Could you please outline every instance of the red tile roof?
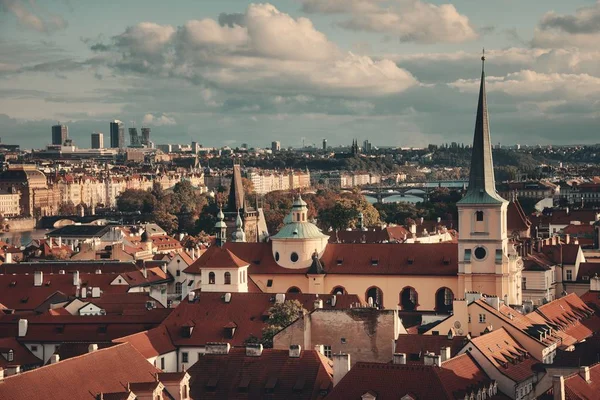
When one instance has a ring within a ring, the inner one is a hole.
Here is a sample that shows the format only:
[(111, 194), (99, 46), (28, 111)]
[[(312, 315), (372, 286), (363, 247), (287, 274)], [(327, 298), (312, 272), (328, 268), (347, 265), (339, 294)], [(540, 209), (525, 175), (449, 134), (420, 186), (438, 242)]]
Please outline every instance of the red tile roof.
[(572, 265), (576, 264), (578, 254), (581, 250), (580, 244), (569, 243), (571, 244), (567, 244), (547, 245), (542, 246), (542, 253), (546, 254), (554, 263), (559, 264), (567, 264)]
[(565, 378), (565, 400), (589, 400), (598, 398), (600, 391), (600, 364), (594, 364), (590, 369), (590, 382), (586, 382), (580, 374), (578, 373), (573, 374)]
[[(72, 274), (43, 274), (42, 286), (34, 286), (34, 274), (30, 275), (0, 275), (0, 300), (6, 307), (20, 311), (33, 310), (37, 308), (56, 292), (60, 292), (68, 296), (75, 296), (79, 294), (77, 286), (73, 285), (73, 278)], [(81, 286), (87, 289), (94, 287), (100, 287), (102, 292), (106, 294), (111, 293), (125, 293), (130, 287), (126, 285), (109, 285), (118, 275), (114, 274), (87, 274), (80, 274)]]
[(493, 331), (472, 339), (471, 342), (487, 359), (499, 372), (516, 382), (521, 382), (535, 376), (532, 367), (539, 362), (527, 354), (527, 351), (521, 347), (519, 344), (503, 327)]
[[(405, 365), (358, 362), (337, 385), (327, 399), (339, 400), (360, 399), (363, 394), (370, 392), (375, 393), (378, 400), (398, 399), (408, 394), (419, 400), (436, 400), (464, 398), (467, 392), (482, 387), (489, 387), (493, 382), (478, 365), (470, 355), (464, 354), (442, 364), (442, 367), (419, 365)], [(506, 398), (502, 395), (498, 394), (490, 399)]]
[(205, 252), (194, 262), (190, 266), (183, 271), (187, 273), (200, 273), (201, 269), (206, 268), (212, 269), (227, 268), (239, 268), (248, 266), (249, 262), (242, 260), (228, 249), (223, 247), (216, 246), (212, 246)]
[(580, 342), (594, 333), (581, 322), (589, 318), (594, 318), (592, 309), (584, 303), (584, 301), (572, 292), (571, 294), (541, 306), (534, 311), (541, 315), (548, 321), (560, 327), (564, 332), (573, 337)]
[[(5, 368), (20, 366), (21, 370), (25, 370), (42, 365), (43, 361), (36, 357), (26, 346), (19, 342), (13, 337), (8, 337), (6, 338), (0, 338), (0, 368)], [(13, 360), (10, 361), (3, 355), (8, 353), (11, 349), (13, 353)]]
[[(432, 352), (439, 355), (442, 347), (451, 347), (451, 356), (454, 357), (466, 344), (469, 340), (464, 336), (455, 336), (450, 339), (449, 340), (447, 335), (429, 335), (407, 334), (400, 334), (396, 340), (395, 351), (397, 353), (407, 353), (407, 362), (411, 362), (410, 354), (418, 354), (422, 355), (428, 352)], [(420, 356), (420, 360), (416, 363), (422, 364), (424, 359)]]
[(145, 357), (148, 358), (154, 357), (177, 350), (173, 343), (165, 326), (161, 325), (150, 330), (119, 338), (114, 340), (115, 343), (129, 343)]
[[(174, 343), (178, 345), (187, 345), (202, 346), (209, 342), (227, 342), (234, 346), (241, 346), (250, 336), (261, 337), (269, 310), (274, 304), (275, 294), (269, 293), (231, 293), (231, 299), (229, 303), (224, 302), (224, 293), (197, 292), (196, 299), (191, 304), (188, 299), (183, 300), (164, 322)], [(331, 299), (334, 295), (319, 295), (325, 309), (346, 309), (351, 304), (358, 302), (358, 297), (354, 295), (337, 295), (335, 308), (331, 306)], [(308, 312), (314, 310), (314, 301), (318, 298), (314, 295), (294, 293), (288, 293), (285, 300), (298, 300)], [(183, 326), (192, 322), (194, 327), (190, 338), (184, 336)], [(231, 323), (235, 323), (237, 327), (233, 338), (230, 337), (229, 332), (224, 328)]]
[(125, 390), (125, 385), (129, 382), (151, 382), (155, 380), (155, 374), (160, 371), (153, 366), (138, 352), (130, 344), (122, 344), (105, 349), (99, 350), (20, 374), (5, 378), (0, 387), (0, 398), (15, 400), (28, 400), (42, 397), (46, 399), (83, 399), (95, 400), (97, 394), (104, 392), (119, 392)]
[[(328, 390), (332, 385), (332, 371), (329, 360), (314, 350), (302, 350), (300, 358), (291, 358), (287, 350), (264, 349), (260, 356), (247, 356), (244, 348), (232, 348), (227, 355), (204, 355), (187, 371), (190, 375), (190, 394), (192, 398), (203, 399), (252, 399), (267, 398), (275, 400), (304, 399), (323, 399), (320, 393), (322, 389)], [(267, 394), (265, 389), (273, 385), (272, 393)]]
[(66, 315), (55, 316), (47, 314), (35, 315), (0, 315), (0, 337), (18, 336), (18, 320), (24, 318), (28, 320), (28, 329), (24, 340), (45, 343), (83, 342), (90, 343), (108, 342), (112, 340), (156, 327), (165, 319), (172, 309), (153, 309), (141, 315), (118, 315), (88, 316)]
[[(414, 244), (353, 244), (329, 243), (325, 250), (321, 260), (327, 274), (402, 275), (438, 275), (451, 276), (458, 274), (458, 249), (456, 243)], [(272, 242), (264, 243), (241, 243), (227, 242), (224, 247), (232, 252), (237, 257), (250, 265), (249, 274), (305, 274), (309, 268), (301, 269), (290, 269), (279, 266), (274, 260), (272, 250)]]
[(531, 225), (531, 223), (527, 217), (518, 200), (514, 200), (509, 203), (507, 211), (507, 228), (510, 233), (517, 231), (524, 231), (528, 229)]

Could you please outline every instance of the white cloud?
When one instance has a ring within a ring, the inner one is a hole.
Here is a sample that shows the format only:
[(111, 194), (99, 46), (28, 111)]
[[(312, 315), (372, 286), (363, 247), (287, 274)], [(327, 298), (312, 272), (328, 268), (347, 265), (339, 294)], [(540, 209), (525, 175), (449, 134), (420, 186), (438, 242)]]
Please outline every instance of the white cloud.
[(163, 114), (159, 116), (155, 116), (149, 113), (144, 115), (143, 120), (143, 124), (146, 125), (159, 126), (163, 126), (176, 125), (176, 123), (175, 119), (164, 114)]
[(400, 68), (392, 61), (385, 59), (376, 61), (366, 56), (359, 56), (343, 51), (319, 32), (308, 18), (293, 18), (269, 4), (251, 4), (243, 16), (236, 16), (235, 21), (243, 21), (243, 26), (234, 23), (222, 25), (211, 19), (189, 22), (178, 28), (145, 22), (129, 28), (122, 34), (115, 37), (111, 46), (99, 46), (109, 51), (99, 53), (95, 61), (100, 59), (113, 68), (168, 77), (176, 77), (188, 79), (196, 83), (210, 83), (223, 88), (264, 92), (364, 96), (377, 96), (400, 92), (419, 83), (410, 73)]
[[(487, 92), (500, 91), (516, 97), (524, 97), (528, 98), (543, 95), (546, 97), (551, 93), (567, 98), (578, 99), (587, 96), (600, 94), (600, 78), (585, 74), (541, 73), (530, 70), (524, 70), (501, 77), (493, 76), (487, 77), (486, 84)], [(448, 85), (463, 91), (474, 92), (478, 90), (479, 84), (479, 79), (460, 79)]]
[(28, 2), (19, 0), (0, 0), (0, 11), (2, 11), (13, 14), (21, 25), (27, 28), (46, 33), (64, 29), (66, 28), (67, 22), (62, 17), (46, 13), (46, 18), (45, 19), (33, 12), (38, 9), (35, 0), (29, 0)]
[(307, 12), (316, 12), (334, 14), (348, 14), (347, 18), (338, 23), (341, 27), (352, 30), (383, 33), (398, 36), (401, 41), (406, 42), (429, 43), (459, 43), (476, 39), (478, 34), (466, 15), (460, 14), (453, 4), (445, 4), (437, 5), (419, 0), (352, 0), (348, 1), (336, 0), (303, 0), (303, 10)]
[(573, 15), (562, 15), (552, 11), (547, 13), (543, 16), (535, 30), (532, 45), (539, 47), (548, 47), (557, 48), (569, 46), (573, 46), (585, 48), (596, 48), (600, 38), (600, 0), (593, 5), (578, 9)]

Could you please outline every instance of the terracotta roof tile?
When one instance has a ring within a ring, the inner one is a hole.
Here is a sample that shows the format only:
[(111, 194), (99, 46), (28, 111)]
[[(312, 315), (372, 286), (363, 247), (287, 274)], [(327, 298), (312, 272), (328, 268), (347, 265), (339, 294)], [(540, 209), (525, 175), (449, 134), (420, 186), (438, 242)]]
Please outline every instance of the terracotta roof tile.
[(145, 357), (150, 358), (171, 352), (176, 350), (165, 326), (161, 325), (150, 330), (119, 338), (114, 340), (115, 343), (129, 343)]
[(521, 382), (533, 376), (532, 366), (539, 362), (531, 357), (503, 327), (493, 331), (472, 339), (471, 342), (487, 359), (498, 371), (516, 382)]
[[(260, 356), (246, 356), (245, 349), (241, 348), (232, 348), (227, 355), (204, 355), (187, 371), (190, 375), (190, 394), (192, 398), (213, 399), (250, 399), (267, 398), (275, 400), (304, 399), (321, 399), (321, 388), (329, 388), (332, 384), (332, 370), (327, 358), (313, 350), (302, 350), (300, 358), (291, 358), (287, 350), (264, 349)], [(266, 394), (265, 387), (273, 386), (272, 393)]]
[[(231, 299), (229, 303), (224, 302), (224, 293), (202, 292), (197, 292), (195, 300), (190, 303), (188, 298), (184, 299), (164, 322), (175, 345), (187, 345), (202, 346), (209, 342), (227, 342), (234, 346), (241, 346), (251, 335), (261, 338), (268, 311), (274, 304), (275, 294), (269, 293), (231, 293)], [(319, 295), (325, 309), (348, 309), (350, 304), (358, 302), (358, 297), (354, 295), (337, 295), (335, 308), (331, 306), (331, 299), (334, 295)], [(315, 294), (286, 293), (286, 300), (298, 300), (308, 312), (314, 309)], [(224, 327), (232, 321), (238, 326), (232, 339)], [(185, 337), (182, 327), (187, 324), (193, 324), (192, 337)]]
[(119, 392), (125, 389), (123, 385), (129, 382), (151, 382), (155, 380), (154, 374), (160, 372), (129, 344), (122, 344), (62, 361), (20, 374), (5, 378), (0, 387), (0, 398), (15, 400), (27, 400), (42, 397), (49, 399), (95, 399), (96, 395), (102, 392)]

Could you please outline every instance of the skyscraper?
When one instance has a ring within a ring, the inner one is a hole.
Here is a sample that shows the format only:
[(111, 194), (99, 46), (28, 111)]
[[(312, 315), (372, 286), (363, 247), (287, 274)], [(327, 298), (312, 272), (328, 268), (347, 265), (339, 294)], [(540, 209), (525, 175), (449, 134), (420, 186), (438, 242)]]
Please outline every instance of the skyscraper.
[(101, 149), (104, 147), (103, 138), (104, 140), (103, 133), (97, 132), (93, 132), (91, 135), (91, 148), (94, 149)]
[(322, 150), (325, 151), (327, 150), (327, 139), (323, 139), (322, 146)]
[(118, 120), (115, 120), (110, 123), (110, 148), (125, 148), (125, 128), (122, 121)]
[(149, 127), (142, 127), (141, 130), (142, 137), (141, 138), (141, 144), (149, 147), (150, 145), (150, 133), (151, 131)]
[(280, 142), (278, 141), (273, 141), (271, 145), (271, 148), (272, 152), (276, 152), (280, 151)]
[(133, 147), (138, 147), (140, 146), (140, 142), (137, 130), (137, 128), (133, 127), (131, 128), (129, 128), (130, 140), (130, 146)]
[(52, 126), (52, 144), (55, 145), (63, 145), (66, 140), (68, 137), (68, 127), (65, 125), (61, 125), (60, 124)]

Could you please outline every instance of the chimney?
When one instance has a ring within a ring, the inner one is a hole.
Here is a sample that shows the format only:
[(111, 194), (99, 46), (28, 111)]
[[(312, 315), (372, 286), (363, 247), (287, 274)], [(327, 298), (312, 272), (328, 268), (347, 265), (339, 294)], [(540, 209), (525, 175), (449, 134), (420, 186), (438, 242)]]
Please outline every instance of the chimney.
[(228, 343), (218, 343), (210, 342), (206, 344), (205, 349), (205, 354), (228, 354), (231, 347), (232, 346)]
[(440, 354), (441, 356), (441, 361), (443, 362), (449, 360), (451, 357), (451, 347), (449, 346), (445, 347), (442, 347), (441, 350)]
[(587, 383), (591, 383), (590, 370), (589, 366), (581, 366), (579, 370), (579, 374)]
[(314, 309), (322, 309), (323, 307), (323, 300), (319, 298), (314, 301)]
[(88, 347), (88, 353), (91, 353), (98, 350), (98, 345), (96, 344), (90, 344)]
[(569, 244), (570, 242), (570, 234), (565, 234), (565, 244)]
[(13, 261), (12, 257), (12, 253), (8, 252), (6, 252), (5, 255), (5, 263), (12, 263)]
[(406, 354), (407, 353), (394, 353), (393, 356), (393, 364), (402, 365), (406, 364), (406, 359), (407, 361)]
[(73, 274), (73, 285), (75, 286), (79, 286), (80, 284), (80, 276), (79, 271), (74, 271)]
[(467, 300), (467, 304), (469, 304), (478, 300), (482, 298), (482, 294), (478, 292), (465, 292), (465, 299)]
[(92, 287), (91, 290), (91, 296), (94, 298), (99, 298), (101, 294), (100, 287)]
[(496, 310), (498, 311), (500, 306), (500, 298), (496, 296), (489, 296), (485, 298), (486, 303), (488, 304)]
[(50, 364), (55, 364), (59, 362), (60, 360), (60, 356), (57, 354), (52, 354), (50, 358)]
[(95, 272), (95, 274), (102, 274), (102, 273), (101, 269), (96, 269)]
[(224, 302), (226, 303), (230, 303), (232, 295), (231, 293), (225, 293), (224, 298)]
[(0, 381), (1, 383), (4, 379), (4, 369), (0, 367)]
[(27, 333), (28, 327), (28, 320), (26, 319), (19, 319), (18, 324), (18, 337), (25, 337)]
[(195, 293), (196, 292), (192, 291), (188, 293), (188, 302), (190, 302), (190, 303), (194, 301), (195, 297)]
[(314, 350), (319, 353), (323, 355), (324, 355), (324, 346), (320, 344), (318, 344), (314, 346)]
[(552, 379), (553, 389), (553, 399), (556, 400), (565, 400), (565, 396), (564, 377), (560, 375), (554, 375)]
[(286, 295), (282, 293), (277, 293), (275, 296), (275, 303), (280, 304), (285, 302)]
[(142, 274), (145, 279), (147, 279), (148, 275), (147, 272), (147, 268), (144, 266), (142, 269)]
[(252, 356), (257, 357), (262, 355), (263, 349), (263, 344), (249, 343), (247, 344), (246, 345), (246, 356)]
[(333, 382), (334, 388), (349, 371), (351, 367), (351, 359), (350, 354), (339, 353), (341, 354), (333, 354)]
[(335, 307), (335, 306), (337, 302), (337, 300), (336, 295), (332, 295), (331, 302), (331, 306), (334, 307)]
[(34, 274), (34, 286), (42, 286), (43, 282), (43, 272), (41, 271), (35, 271)]
[(58, 238), (58, 247), (62, 247), (62, 238), (60, 235)]
[(595, 292), (600, 292), (600, 278), (597, 273), (596, 275), (590, 279), (590, 291)]
[(299, 358), (301, 354), (301, 346), (299, 345), (290, 345), (289, 350), (289, 357), (292, 358)]
[(426, 353), (424, 356), (424, 365), (432, 365), (436, 366), (441, 367), (441, 356), (433, 354), (434, 353)]
[(86, 287), (82, 287), (81, 290), (81, 298), (84, 299), (87, 297), (87, 289)]

